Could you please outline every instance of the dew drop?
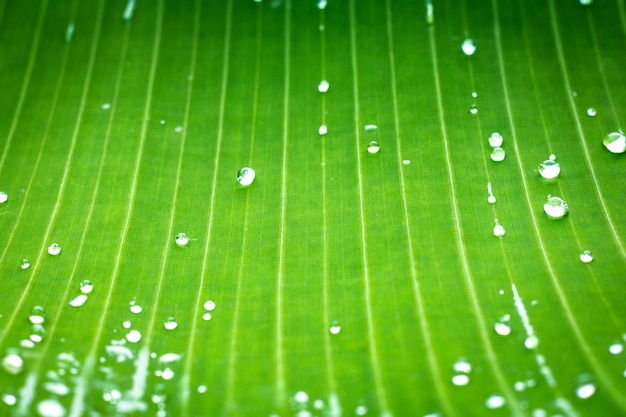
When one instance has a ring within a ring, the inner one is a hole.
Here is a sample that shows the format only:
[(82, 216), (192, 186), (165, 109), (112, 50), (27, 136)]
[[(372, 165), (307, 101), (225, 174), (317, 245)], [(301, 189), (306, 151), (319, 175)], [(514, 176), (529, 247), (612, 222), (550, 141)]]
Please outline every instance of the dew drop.
[(329, 89), (330, 86), (328, 81), (326, 80), (322, 80), (318, 85), (318, 91), (322, 93), (326, 93)]
[(30, 317), (29, 315), (29, 321), (33, 324), (41, 324), (45, 321), (44, 317), (45, 311), (43, 307), (40, 306), (36, 306), (32, 309)]
[(526, 383), (523, 381), (518, 381), (514, 383), (514, 389), (518, 392), (524, 391), (526, 388)]
[(594, 259), (592, 254), (591, 251), (587, 250), (583, 250), (579, 257), (581, 262), (585, 263), (589, 263), (593, 261)]
[(410, 165), (411, 163), (411, 161), (409, 160), (403, 160), (402, 163), (404, 165)]
[(478, 108), (476, 104), (472, 104), (471, 106), (470, 104), (470, 110), (469, 110), (472, 115), (474, 115), (478, 113)]
[(49, 254), (54, 256), (59, 254), (61, 252), (61, 248), (59, 244), (57, 243), (52, 243), (48, 248), (48, 252)]
[(593, 0), (580, 0), (580, 4), (585, 6), (590, 5), (593, 3)]
[(0, 204), (7, 202), (8, 198), (8, 194), (5, 192), (0, 191)]
[(377, 130), (378, 128), (378, 126), (374, 124), (368, 124), (364, 126), (364, 130), (367, 132), (372, 132)]
[(469, 56), (473, 55), (476, 51), (476, 47), (475, 43), (471, 38), (470, 40), (469, 38), (464, 40), (461, 46), (462, 50), (465, 55)]
[(500, 395), (496, 394), (494, 394), (487, 398), (487, 399), (485, 403), (486, 407), (490, 409), (495, 409), (500, 408), (504, 406), (506, 402), (504, 397)]
[(586, 114), (590, 117), (595, 117), (597, 115), (597, 111), (596, 110), (594, 107), (589, 107), (586, 112)]
[(180, 360), (182, 356), (180, 354), (172, 353), (167, 353), (162, 355), (158, 358), (159, 363), (171, 363), (176, 362)]
[(207, 392), (208, 391), (208, 387), (205, 385), (200, 385), (197, 387), (197, 391), (199, 394), (203, 394)]
[(212, 317), (211, 313), (207, 313), (209, 312), (203, 314), (202, 318), (204, 321), (208, 321), (212, 319)]
[(459, 358), (453, 365), (453, 370), (458, 373), (463, 373), (467, 374), (471, 373), (472, 370), (472, 366), (467, 359), (463, 358)]
[(85, 294), (81, 294), (72, 299), (69, 303), (69, 305), (73, 307), (80, 307), (84, 305), (87, 301), (89, 297)]
[(478, 93), (474, 91), (474, 92), (471, 93), (471, 95), (473, 98), (477, 98), (478, 97)]
[(165, 329), (169, 330), (173, 330), (177, 328), (178, 325), (174, 317), (171, 316), (167, 318), (164, 324)]
[(596, 387), (592, 382), (588, 382), (581, 385), (576, 388), (576, 395), (578, 398), (585, 399), (589, 398), (595, 394), (596, 390)]
[(624, 345), (618, 342), (615, 342), (609, 346), (609, 352), (613, 355), (618, 355), (624, 352)]
[(80, 291), (84, 294), (88, 294), (92, 292), (93, 290), (93, 285), (90, 280), (84, 280), (79, 284), (80, 288)]
[(143, 310), (143, 308), (141, 306), (134, 304), (130, 306), (130, 312), (134, 314), (140, 314)]
[(325, 125), (321, 125), (318, 130), (319, 135), (326, 135), (328, 132), (327, 126)]
[(603, 143), (607, 150), (608, 150), (612, 153), (624, 153), (626, 150), (626, 136), (621, 132), (611, 132), (604, 138)]
[(175, 243), (179, 246), (184, 246), (188, 244), (190, 240), (190, 238), (184, 233), (178, 233), (175, 238)]
[(327, 4), (327, 0), (318, 0), (317, 3), (317, 8), (320, 10), (322, 10), (326, 8)]
[(16, 404), (17, 402), (17, 398), (14, 394), (8, 393), (3, 393), (1, 398), (3, 403), (9, 406), (12, 406)]
[(494, 326), (494, 331), (495, 329), (496, 333), (502, 336), (506, 336), (510, 334), (511, 332), (511, 328), (510, 326), (506, 324), (501, 322), (497, 322)]
[(255, 173), (254, 169), (247, 167), (245, 167), (240, 169), (237, 175), (237, 181), (243, 186), (248, 186), (252, 184), (255, 178)]
[(24, 270), (29, 268), (31, 265), (28, 259), (23, 259), (21, 263), (20, 268)]
[(488, 140), (490, 146), (494, 148), (499, 147), (501, 147), (503, 143), (503, 138), (501, 134), (497, 132), (493, 132), (490, 136)]
[(560, 172), (560, 163), (556, 162), (555, 158), (550, 158), (544, 161), (539, 165), (538, 170), (539, 174), (544, 178), (549, 179), (553, 179), (559, 176)]
[(128, 329), (131, 327), (131, 322), (128, 320), (127, 320), (122, 323), (123, 328)]
[(495, 237), (502, 237), (504, 236), (506, 232), (503, 226), (499, 224), (498, 220), (496, 218), (495, 221), (495, 225), (493, 229), (493, 233)]
[(455, 375), (452, 377), (452, 381), (453, 385), (458, 386), (464, 386), (468, 384), (470, 380), (469, 376), (465, 374), (457, 374), (459, 375)]
[(309, 396), (306, 392), (302, 391), (299, 391), (294, 395), (293, 400), (297, 403), (304, 403), (308, 402), (309, 398)]
[(358, 416), (362, 416), (367, 414), (368, 410), (366, 406), (364, 405), (358, 405), (355, 410), (355, 414)]
[(494, 147), (490, 155), (491, 160), (498, 162), (502, 161), (505, 159), (506, 153), (503, 148), (499, 147)]
[(207, 300), (204, 304), (204, 309), (208, 311), (211, 311), (215, 310), (216, 306), (216, 304), (215, 302), (211, 300)]
[(489, 204), (494, 204), (496, 203), (496, 199), (494, 195), (492, 193), (491, 195), (489, 195), (487, 200)]
[(104, 110), (109, 110), (111, 107), (111, 103), (110, 103), (106, 102), (108, 103), (103, 103), (101, 107)]
[(536, 348), (539, 344), (539, 340), (537, 336), (535, 335), (530, 335), (525, 339), (524, 344), (527, 349), (531, 350)]
[(370, 141), (367, 147), (367, 152), (371, 154), (377, 154), (380, 150), (380, 146), (378, 142), (376, 141)]
[(37, 408), (38, 413), (42, 417), (63, 417), (66, 415), (66, 411), (61, 403), (54, 399), (47, 399), (38, 403)]
[(342, 329), (341, 326), (338, 321), (333, 321), (330, 326), (330, 330), (329, 328), (330, 333), (335, 335), (340, 333)]
[(137, 330), (130, 330), (126, 335), (126, 340), (131, 343), (136, 343), (140, 341), (142, 336), (140, 332)]
[(175, 374), (172, 369), (168, 368), (166, 368), (162, 371), (161, 376), (161, 378), (165, 380), (171, 380), (175, 375)]
[(70, 389), (68, 386), (61, 382), (55, 382), (49, 381), (51, 382), (46, 382), (44, 385), (44, 389), (50, 393), (56, 395), (61, 396), (65, 396), (69, 394), (70, 393)]
[(4, 371), (12, 375), (16, 375), (22, 372), (24, 367), (24, 363), (23, 358), (16, 353), (8, 353), (2, 360), (2, 367)]
[(544, 212), (551, 218), (555, 219), (559, 219), (565, 217), (568, 213), (568, 206), (564, 200), (559, 197), (549, 196), (548, 197), (547, 203), (544, 204)]
[(177, 133), (181, 133), (183, 131), (183, 127), (182, 126), (179, 126), (175, 127), (174, 131)]

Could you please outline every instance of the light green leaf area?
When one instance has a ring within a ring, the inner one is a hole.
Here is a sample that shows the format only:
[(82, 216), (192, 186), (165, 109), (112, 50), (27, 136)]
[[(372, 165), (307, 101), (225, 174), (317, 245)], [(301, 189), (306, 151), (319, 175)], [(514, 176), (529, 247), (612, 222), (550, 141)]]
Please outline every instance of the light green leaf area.
[(624, 130), (626, 102), (626, 14), (623, 0), (489, 0), (263, 0), (65, 0), (0, 0), (0, 192), (0, 320), (0, 416), (17, 416), (255, 416), (337, 417), (342, 416), (626, 416), (626, 244)]

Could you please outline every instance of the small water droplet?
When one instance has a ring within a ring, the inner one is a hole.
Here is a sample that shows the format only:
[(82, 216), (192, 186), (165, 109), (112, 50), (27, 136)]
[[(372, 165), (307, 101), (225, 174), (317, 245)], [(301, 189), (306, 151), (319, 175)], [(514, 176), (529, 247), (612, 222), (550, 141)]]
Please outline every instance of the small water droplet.
[(609, 346), (609, 352), (613, 355), (618, 355), (624, 352), (624, 345), (618, 342), (615, 342)]
[(530, 350), (537, 348), (539, 344), (539, 340), (537, 336), (535, 335), (530, 335), (525, 339), (524, 343), (525, 347)]
[(206, 393), (208, 391), (208, 387), (205, 385), (199, 385), (197, 388), (197, 392), (200, 394)]
[(61, 252), (61, 248), (59, 244), (57, 243), (52, 243), (48, 248), (48, 252), (49, 254), (54, 256), (59, 254)]
[(524, 391), (526, 388), (526, 383), (523, 381), (516, 381), (514, 384), (514, 389), (519, 392)]
[(426, 0), (426, 23), (431, 26), (434, 22), (434, 8), (432, 2), (432, 0)]
[(131, 327), (131, 322), (128, 320), (127, 320), (122, 323), (123, 328), (128, 329)]
[(237, 181), (243, 186), (248, 186), (253, 183), (256, 174), (255, 173), (254, 169), (247, 167), (245, 167), (240, 169), (237, 175)]
[(171, 316), (167, 318), (164, 324), (165, 329), (169, 330), (173, 330), (177, 328), (178, 325), (174, 317)]
[(500, 147), (496, 147), (494, 148), (493, 148), (491, 153), (490, 156), (491, 160), (495, 161), (496, 162), (500, 162), (504, 160), (506, 155), (506, 153), (504, 149)]
[(358, 416), (362, 416), (367, 414), (368, 410), (366, 406), (364, 405), (358, 405), (355, 410), (355, 414)]
[(161, 373), (161, 378), (165, 380), (171, 380), (175, 375), (175, 374), (172, 369), (168, 368), (165, 368)]
[(470, 379), (468, 375), (464, 374), (457, 374), (452, 377), (452, 381), (453, 385), (458, 386), (463, 386), (467, 385), (470, 381)]
[(12, 375), (16, 375), (22, 372), (24, 367), (24, 361), (22, 357), (18, 354), (13, 352), (6, 355), (2, 360), (2, 367), (4, 371)]
[(7, 405), (10, 406), (17, 404), (17, 398), (14, 394), (10, 393), (3, 393), (2, 396), (2, 402)]
[(551, 218), (555, 219), (559, 219), (565, 217), (568, 213), (568, 206), (562, 198), (553, 196), (548, 196), (547, 203), (544, 204), (544, 212)]
[(340, 333), (342, 329), (341, 326), (338, 321), (333, 321), (330, 326), (330, 330), (329, 328), (330, 333), (335, 335)]
[(53, 381), (49, 381), (44, 384), (44, 389), (50, 393), (56, 395), (61, 396), (65, 396), (69, 394), (70, 392), (70, 388), (65, 384), (61, 382), (57, 381), (51, 382)]
[(103, 103), (101, 107), (104, 110), (109, 110), (111, 107), (111, 103), (110, 103), (106, 102), (108, 103)]
[(469, 56), (473, 55), (476, 51), (476, 47), (475, 43), (471, 38), (470, 40), (469, 38), (464, 40), (461, 46), (462, 50), (465, 55)]
[(511, 328), (510, 326), (506, 324), (501, 322), (497, 322), (494, 326), (494, 331), (495, 329), (496, 333), (502, 336), (506, 336), (510, 334), (511, 332)]
[(458, 373), (463, 373), (467, 374), (471, 373), (472, 369), (472, 366), (467, 359), (463, 358), (459, 358), (453, 365), (453, 370)]
[(368, 124), (364, 126), (364, 130), (367, 132), (372, 132), (377, 130), (378, 128), (378, 126), (374, 124)]
[(593, 3), (593, 0), (580, 0), (580, 4), (585, 6), (590, 5)]
[(172, 353), (167, 353), (162, 355), (158, 358), (159, 363), (171, 363), (176, 362), (180, 360), (182, 356), (180, 354)]
[(493, 132), (490, 136), (488, 140), (490, 146), (494, 148), (499, 147), (501, 147), (503, 143), (503, 138), (501, 134), (497, 132)]
[(489, 195), (487, 201), (488, 199), (488, 203), (493, 204), (497, 203), (496, 202), (496, 199), (494, 195)]
[(378, 142), (376, 141), (370, 141), (367, 147), (367, 152), (371, 154), (377, 154), (380, 150), (380, 146)]
[(132, 343), (136, 343), (140, 341), (142, 336), (141, 333), (137, 330), (132, 330), (128, 332), (125, 337), (128, 342)]
[(80, 291), (84, 294), (88, 294), (92, 292), (93, 290), (93, 285), (91, 281), (89, 280), (84, 280), (79, 284), (80, 288)]
[(322, 93), (326, 93), (329, 89), (330, 86), (328, 81), (326, 80), (322, 80), (318, 85), (318, 91)]
[(29, 268), (31, 265), (28, 259), (23, 259), (21, 263), (20, 268), (24, 270)]
[(597, 115), (597, 111), (596, 110), (594, 107), (589, 107), (586, 112), (586, 114), (590, 117), (595, 117)]
[(69, 303), (69, 305), (73, 307), (80, 307), (84, 305), (87, 301), (89, 297), (85, 294), (81, 294), (72, 299)]
[(504, 295), (505, 291), (503, 290), (499, 290), (499, 295)]
[(326, 135), (328, 132), (327, 126), (325, 125), (321, 125), (318, 130), (319, 135)]
[(478, 113), (478, 108), (476, 104), (472, 104), (471, 106), (470, 104), (470, 110), (469, 110), (472, 115), (474, 115)]
[(8, 199), (8, 194), (5, 192), (0, 191), (0, 204), (5, 203)]
[(596, 390), (596, 386), (591, 382), (588, 382), (578, 386), (576, 389), (576, 395), (578, 398), (585, 399), (589, 398), (595, 394)]
[(29, 317), (29, 321), (33, 324), (42, 324), (45, 320), (44, 318), (45, 312), (44, 308), (40, 306), (36, 306), (31, 310), (31, 314)]
[(134, 304), (130, 306), (130, 312), (134, 314), (138, 314), (142, 312), (143, 310), (143, 308), (141, 306)]
[(207, 300), (204, 304), (204, 309), (208, 311), (211, 311), (215, 310), (216, 306), (216, 304), (215, 302), (211, 300)]
[(500, 395), (496, 394), (494, 394), (487, 398), (486, 403), (485, 401), (485, 406), (490, 409), (495, 409), (500, 408), (504, 406), (506, 402), (504, 397)]
[(162, 119), (158, 122), (162, 125), (165, 125), (166, 124), (166, 120)]
[(473, 98), (477, 98), (478, 97), (478, 93), (474, 91), (474, 92), (471, 93), (471, 95)]
[(35, 344), (29, 339), (24, 339), (20, 341), (20, 347), (27, 349), (31, 349), (35, 347)]
[(181, 126), (177, 126), (176, 128), (175, 126), (174, 132), (179, 133), (181, 133), (183, 131), (183, 127)]
[(624, 153), (626, 150), (626, 136), (621, 132), (612, 132), (607, 135), (604, 139), (603, 144), (606, 148), (608, 150), (612, 153)]
[(586, 263), (592, 262), (594, 259), (592, 254), (591, 251), (587, 250), (583, 250), (579, 257), (581, 261), (581, 262)]
[(326, 8), (327, 4), (327, 0), (318, 0), (317, 3), (317, 8), (320, 10), (322, 10)]
[(212, 317), (211, 313), (207, 313), (209, 312), (203, 314), (202, 318), (204, 321), (208, 321), (212, 319)]
[(188, 244), (190, 240), (190, 238), (184, 233), (178, 233), (175, 238), (175, 243), (179, 246), (184, 246)]
[(297, 403), (305, 403), (309, 401), (309, 396), (306, 392), (302, 391), (299, 391), (294, 395), (293, 400)]
[(62, 404), (55, 399), (47, 399), (38, 403), (37, 408), (38, 412), (41, 417), (64, 417), (66, 414), (66, 410)]
[(549, 179), (553, 179), (559, 176), (560, 172), (560, 164), (554, 159), (551, 158), (543, 161), (539, 166), (538, 169), (539, 174), (544, 178)]
[(495, 227), (494, 225), (493, 232), (494, 236), (499, 237), (500, 237), (504, 236), (506, 232), (503, 226), (499, 224), (498, 219), (495, 219), (494, 221), (495, 223)]
[(402, 163), (404, 165), (410, 165), (411, 163), (411, 161), (409, 160), (403, 160)]

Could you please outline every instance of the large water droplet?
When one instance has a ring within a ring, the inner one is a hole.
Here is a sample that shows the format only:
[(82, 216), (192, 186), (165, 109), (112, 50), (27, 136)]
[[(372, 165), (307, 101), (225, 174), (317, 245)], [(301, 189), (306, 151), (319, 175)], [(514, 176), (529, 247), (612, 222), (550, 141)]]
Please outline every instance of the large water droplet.
[(31, 266), (31, 265), (28, 259), (23, 259), (20, 266), (22, 270), (27, 269)]
[(254, 169), (247, 167), (245, 167), (240, 169), (237, 175), (237, 181), (243, 186), (248, 186), (253, 183), (256, 174), (255, 173)]
[(140, 332), (137, 330), (130, 330), (126, 335), (126, 340), (131, 343), (136, 343), (140, 341), (142, 336)]
[(461, 46), (462, 50), (465, 55), (469, 56), (473, 55), (476, 51), (476, 47), (475, 43), (471, 38), (470, 40), (469, 38), (464, 40)]
[(552, 196), (548, 196), (547, 203), (544, 204), (544, 212), (551, 218), (555, 219), (559, 219), (565, 217), (568, 213), (568, 206), (564, 200), (559, 197)]
[(0, 204), (5, 203), (8, 199), (8, 194), (5, 192), (0, 191)]
[(470, 379), (468, 375), (464, 374), (457, 374), (452, 377), (452, 381), (453, 385), (458, 386), (463, 386), (467, 385), (470, 381)]
[(48, 252), (49, 254), (54, 256), (58, 255), (61, 251), (61, 248), (59, 244), (57, 243), (52, 243), (48, 248)]
[(66, 414), (66, 410), (62, 404), (55, 399), (47, 399), (38, 403), (37, 408), (38, 412), (41, 417), (64, 417)]
[(322, 80), (318, 85), (318, 91), (322, 93), (326, 93), (329, 89), (330, 86), (328, 81), (326, 80)]
[(500, 322), (496, 322), (494, 326), (494, 331), (495, 329), (496, 333), (502, 336), (506, 336), (510, 334), (511, 332), (511, 328), (508, 324)]
[(581, 262), (586, 263), (592, 262), (594, 258), (593, 257), (592, 253), (588, 250), (583, 250), (579, 257), (581, 261)]
[(377, 154), (380, 150), (380, 146), (378, 142), (376, 141), (370, 141), (367, 147), (367, 152), (371, 154)]
[(605, 137), (603, 141), (604, 146), (612, 153), (624, 153), (626, 150), (626, 138), (623, 132), (612, 132)]
[(22, 372), (24, 367), (24, 362), (22, 357), (16, 353), (8, 353), (2, 360), (2, 367), (4, 371), (10, 374), (16, 375)]
[(80, 291), (84, 294), (88, 294), (92, 292), (93, 290), (93, 285), (90, 280), (84, 280), (79, 284), (80, 288)]
[(502, 161), (505, 159), (506, 153), (503, 148), (499, 147), (494, 147), (490, 155), (491, 160), (498, 162)]
[(609, 352), (613, 355), (618, 355), (624, 352), (624, 345), (619, 342), (615, 342), (609, 346)]
[(177, 328), (178, 325), (175, 319), (175, 318), (170, 316), (170, 317), (167, 318), (164, 324), (165, 329), (169, 330), (173, 330)]
[(335, 335), (340, 333), (342, 329), (341, 326), (338, 321), (333, 321), (330, 326), (330, 330), (329, 328), (330, 333)]
[(188, 244), (190, 240), (190, 238), (184, 233), (178, 233), (175, 238), (175, 243), (179, 246), (184, 246)]
[(44, 322), (45, 321), (44, 314), (45, 316), (45, 311), (43, 307), (39, 306), (36, 306), (32, 309), (30, 317), (29, 315), (29, 321), (34, 324), (40, 324)]
[(497, 132), (493, 132), (495, 133), (492, 133), (488, 140), (490, 146), (494, 148), (499, 147), (501, 147), (503, 143), (503, 138), (501, 134)]
[(69, 303), (69, 305), (73, 307), (80, 307), (84, 305), (88, 299), (88, 296), (85, 294), (81, 294), (72, 299)]
[(557, 178), (560, 173), (560, 165), (555, 159), (551, 158), (544, 161), (539, 165), (538, 170), (539, 174), (544, 178), (549, 179)]
[(597, 111), (596, 110), (594, 107), (589, 107), (586, 112), (586, 114), (590, 117), (595, 117), (597, 115)]

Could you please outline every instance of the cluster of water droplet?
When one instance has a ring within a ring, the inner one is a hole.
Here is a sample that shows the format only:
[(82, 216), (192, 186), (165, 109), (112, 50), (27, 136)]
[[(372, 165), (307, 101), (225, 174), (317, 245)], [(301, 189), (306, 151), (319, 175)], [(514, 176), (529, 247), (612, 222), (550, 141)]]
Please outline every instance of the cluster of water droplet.
[(463, 386), (467, 385), (470, 381), (470, 375), (472, 371), (472, 366), (468, 360), (464, 358), (459, 358), (453, 365), (453, 375), (451, 380), (453, 385), (458, 386)]
[(502, 147), (503, 142), (503, 138), (501, 134), (497, 132), (493, 132), (487, 141), (492, 148), (490, 156), (490, 159), (496, 162), (500, 162), (504, 160), (506, 156), (506, 152)]

